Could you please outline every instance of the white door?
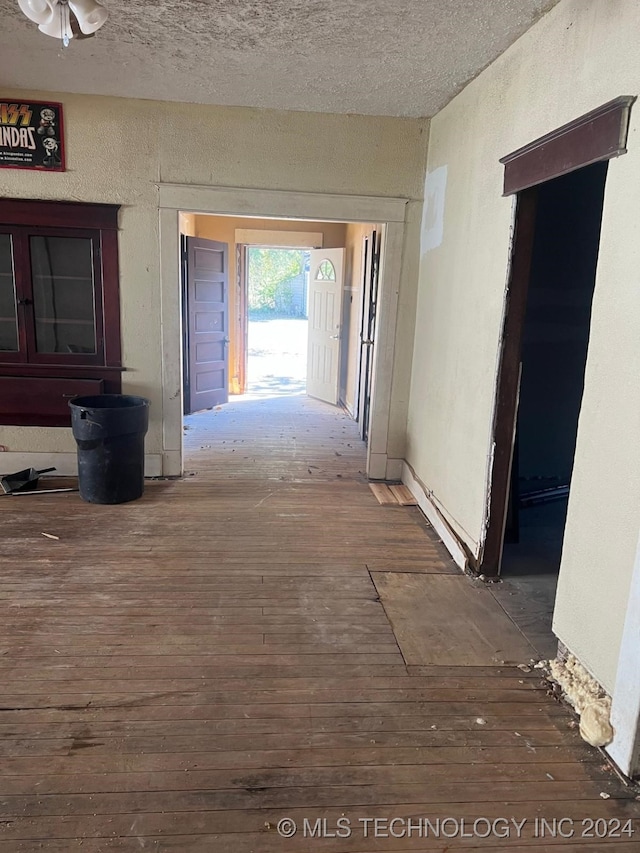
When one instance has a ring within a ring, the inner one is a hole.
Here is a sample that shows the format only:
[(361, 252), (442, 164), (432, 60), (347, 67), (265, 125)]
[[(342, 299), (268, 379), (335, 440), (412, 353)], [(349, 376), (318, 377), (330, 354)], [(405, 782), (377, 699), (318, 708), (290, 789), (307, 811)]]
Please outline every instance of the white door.
[(341, 320), (344, 261), (345, 249), (312, 250), (310, 254), (309, 285), (308, 359), (307, 364), (307, 394), (334, 405), (338, 403), (339, 385)]

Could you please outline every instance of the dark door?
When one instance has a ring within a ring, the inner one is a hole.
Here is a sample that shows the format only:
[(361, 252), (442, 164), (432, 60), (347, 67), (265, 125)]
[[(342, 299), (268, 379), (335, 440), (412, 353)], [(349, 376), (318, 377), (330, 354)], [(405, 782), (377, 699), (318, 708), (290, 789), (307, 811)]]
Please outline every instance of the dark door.
[(591, 310), (596, 274), (607, 160), (580, 168), (519, 193), (498, 387), (498, 399), (494, 430), (495, 451), (490, 494), (489, 521), (481, 569), (486, 576), (496, 576), (501, 570), (504, 544), (508, 545), (508, 560), (512, 571), (556, 573), (559, 569), (589, 342)]
[(357, 418), (362, 439), (367, 443), (369, 430), (370, 414), (370, 403), (373, 366), (373, 356), (379, 272), (380, 250), (380, 233), (374, 230), (370, 237), (364, 237), (364, 252), (361, 324), (360, 335), (360, 358), (357, 407)]
[(186, 237), (183, 241), (183, 270), (184, 386), (184, 410), (186, 414), (215, 406), (228, 401), (228, 335), (229, 329), (228, 306), (228, 245), (220, 242), (198, 238)]

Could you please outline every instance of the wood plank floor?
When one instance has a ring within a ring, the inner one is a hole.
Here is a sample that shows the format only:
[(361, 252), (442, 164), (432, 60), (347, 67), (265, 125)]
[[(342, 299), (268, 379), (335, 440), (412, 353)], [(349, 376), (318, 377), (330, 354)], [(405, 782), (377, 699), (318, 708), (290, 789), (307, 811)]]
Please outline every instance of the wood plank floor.
[(386, 572), (373, 572), (372, 578), (392, 626), (406, 664), (485, 666), (509, 663), (517, 665), (538, 659), (536, 649), (530, 644), (494, 598), (489, 586), (462, 575), (444, 575)]
[[(379, 506), (363, 475), (365, 455), (353, 423), (340, 412), (302, 397), (236, 403), (186, 419), (189, 476), (178, 482), (150, 482), (141, 501), (114, 507), (84, 505), (77, 494), (7, 498), (0, 505), (2, 537), (0, 604), (0, 853), (143, 850), (198, 853), (325, 853), (462, 850), (594, 853), (638, 853), (640, 803), (577, 734), (566, 711), (549, 696), (537, 673), (506, 666), (408, 666), (370, 576), (371, 571), (441, 579), (458, 573), (415, 507)], [(553, 837), (535, 824), (536, 818), (575, 820), (573, 837)], [(449, 819), (439, 837), (427, 836), (423, 819)], [(602, 819), (597, 828), (619, 838), (582, 837), (590, 828), (582, 819)], [(297, 822), (297, 835), (285, 839), (277, 831), (284, 817)], [(501, 819), (523, 821), (520, 834)], [(316, 835), (305, 838), (305, 818)]]

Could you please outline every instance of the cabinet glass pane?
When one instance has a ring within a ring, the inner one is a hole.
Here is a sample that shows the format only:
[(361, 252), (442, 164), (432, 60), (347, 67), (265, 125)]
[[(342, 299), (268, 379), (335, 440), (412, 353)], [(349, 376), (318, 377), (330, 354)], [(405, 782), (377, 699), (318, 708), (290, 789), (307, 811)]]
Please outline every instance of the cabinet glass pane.
[(39, 353), (96, 353), (96, 339), (94, 303), (93, 252), (92, 240), (88, 238), (41, 236), (30, 236), (30, 241), (36, 338), (36, 348)]
[(16, 309), (16, 299), (12, 239), (10, 234), (0, 234), (0, 351), (9, 351), (16, 352), (18, 348), (18, 333)]

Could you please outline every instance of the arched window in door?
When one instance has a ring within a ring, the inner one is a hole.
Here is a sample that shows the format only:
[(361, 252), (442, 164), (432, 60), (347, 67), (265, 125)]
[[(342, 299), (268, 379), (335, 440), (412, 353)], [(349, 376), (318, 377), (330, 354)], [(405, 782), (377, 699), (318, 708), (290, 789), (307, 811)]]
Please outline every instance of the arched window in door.
[(314, 279), (317, 281), (336, 281), (336, 272), (333, 264), (329, 259), (325, 259), (318, 265)]

